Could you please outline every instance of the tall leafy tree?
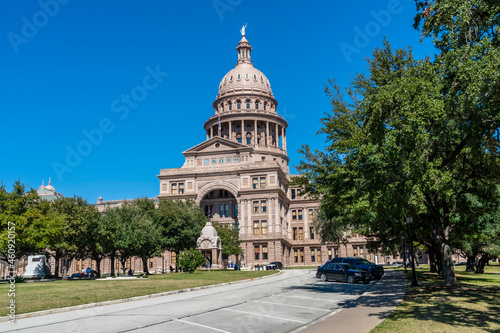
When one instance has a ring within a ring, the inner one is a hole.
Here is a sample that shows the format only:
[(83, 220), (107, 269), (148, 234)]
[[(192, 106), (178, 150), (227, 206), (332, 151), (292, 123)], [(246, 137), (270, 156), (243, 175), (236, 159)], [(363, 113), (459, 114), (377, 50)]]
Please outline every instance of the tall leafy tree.
[(237, 228), (233, 226), (225, 225), (221, 224), (217, 222), (214, 222), (213, 225), (217, 232), (219, 237), (221, 238), (222, 250), (222, 254), (229, 256), (235, 254), (237, 262), (239, 260), (239, 256), (242, 252), (240, 245), (241, 241), (239, 239), (239, 232)]
[[(392, 50), (388, 42), (384, 42), (384, 48), (376, 49), (368, 63), (369, 75), (358, 74), (352, 82), (345, 97), (334, 81), (327, 89), (332, 105), (332, 113), (322, 120), (323, 126), (321, 132), (327, 135), (328, 145), (325, 152), (313, 152), (306, 146), (302, 149), (305, 159), (299, 167), (310, 183), (302, 180), (302, 184), (312, 193), (322, 195), (323, 230), (332, 230), (331, 225), (343, 227), (361, 225), (375, 234), (404, 228), (404, 218), (408, 215), (414, 216), (416, 223), (430, 233), (432, 244), (438, 251), (445, 284), (457, 285), (453, 267), (451, 247), (455, 237), (460, 237), (461, 226), (467, 223), (466, 216), (472, 216), (478, 213), (476, 202), (497, 204), (499, 177), (499, 155), (500, 55), (498, 45), (498, 3), (489, 1), (468, 1), (457, 6), (455, 1), (443, 0), (439, 1), (417, 1), (416, 26), (423, 25), (423, 35), (433, 35), (440, 53), (433, 59), (414, 60), (411, 50)], [(487, 223), (498, 223), (498, 219), (490, 219)]]
[(162, 229), (162, 235), (164, 242), (164, 249), (174, 251), (178, 254), (181, 251), (196, 247), (196, 242), (206, 221), (206, 217), (203, 211), (191, 200), (183, 201), (161, 200), (157, 209), (157, 217)]

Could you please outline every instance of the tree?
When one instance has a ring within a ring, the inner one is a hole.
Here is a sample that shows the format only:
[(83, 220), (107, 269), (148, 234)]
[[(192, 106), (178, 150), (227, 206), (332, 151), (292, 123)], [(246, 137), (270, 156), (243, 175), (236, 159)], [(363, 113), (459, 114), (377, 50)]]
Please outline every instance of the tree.
[(213, 222), (213, 226), (216, 230), (221, 240), (222, 248), (222, 254), (229, 256), (235, 254), (237, 262), (239, 260), (239, 256), (242, 252), (240, 245), (241, 241), (239, 239), (239, 232), (237, 228), (233, 226), (223, 225), (217, 222)]
[[(99, 218), (96, 208), (80, 197), (72, 197), (74, 198), (63, 197), (53, 201), (50, 205), (51, 211), (62, 219), (62, 229), (58, 236), (51, 239), (47, 247), (52, 250), (57, 266), (60, 259), (63, 259), (63, 279), (67, 278), (67, 272), (73, 259), (86, 258), (89, 249), (87, 245), (91, 242), (93, 227)], [(57, 277), (59, 268), (56, 266), (56, 275)]]
[(134, 242), (134, 255), (141, 258), (143, 265), (143, 272), (149, 275), (148, 259), (161, 254), (164, 246), (165, 241), (162, 237), (162, 229), (157, 218), (158, 215), (155, 208), (155, 202), (151, 199), (143, 198), (137, 200), (132, 203), (133, 215), (131, 225), (135, 237)]
[(50, 211), (48, 203), (40, 199), (35, 190), (31, 189), (27, 191), (25, 186), (19, 180), (14, 184), (11, 192), (7, 192), (3, 184), (0, 187), (0, 259), (9, 263), (10, 271), (10, 275), (13, 276), (14, 271), (14, 260), (30, 254), (43, 253), (48, 245), (54, 238), (58, 238), (61, 232), (62, 226), (62, 221), (59, 216)]
[(191, 200), (184, 201), (164, 200), (160, 200), (157, 210), (157, 215), (158, 221), (162, 228), (162, 237), (164, 241), (163, 250), (167, 249), (178, 253), (183, 250), (196, 247), (196, 241), (199, 236), (206, 222), (206, 217), (203, 211)]
[(183, 251), (181, 253), (178, 260), (179, 262), (179, 266), (183, 272), (189, 273), (193, 273), (197, 269), (206, 261), (200, 251), (192, 248), (191, 249)]
[[(495, 43), (487, 37), (465, 45), (453, 44), (453, 40), (448, 40), (446, 28), (440, 27), (443, 38), (442, 52), (434, 59), (415, 60), (410, 49), (393, 51), (388, 42), (384, 40), (384, 47), (373, 52), (373, 58), (368, 60), (369, 75), (358, 74), (347, 90), (347, 99), (333, 80), (326, 90), (331, 99), (332, 113), (322, 120), (323, 127), (320, 132), (327, 135), (328, 146), (325, 152), (312, 151), (305, 145), (301, 151), (305, 159), (298, 168), (307, 178), (298, 181), (311, 193), (322, 196), (321, 210), (326, 217), (320, 226), (322, 231), (332, 229), (331, 225), (343, 227), (362, 226), (374, 234), (405, 229), (405, 216), (413, 216), (416, 222), (432, 234), (432, 241), (438, 249), (445, 285), (458, 285), (453, 269), (451, 248), (452, 238), (460, 235), (452, 233), (467, 222), (461, 217), (475, 214), (475, 207), (469, 204), (469, 198), (485, 203), (495, 196), (499, 182), (499, 123), (500, 55)], [(450, 1), (435, 1), (449, 5), (440, 7), (438, 17), (445, 16), (454, 21), (455, 11)]]

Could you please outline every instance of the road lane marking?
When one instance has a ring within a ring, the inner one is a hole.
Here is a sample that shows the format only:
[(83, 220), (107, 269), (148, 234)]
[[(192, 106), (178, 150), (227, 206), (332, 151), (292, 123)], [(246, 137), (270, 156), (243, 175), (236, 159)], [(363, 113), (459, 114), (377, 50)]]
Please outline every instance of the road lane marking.
[(268, 304), (282, 305), (294, 307), (309, 309), (315, 310), (319, 310), (329, 312), (332, 310), (330, 309), (324, 309), (320, 308), (303, 306), (295, 305), (284, 303), (271, 302), (265, 301), (257, 300), (253, 302), (269, 303)]
[(243, 311), (233, 309), (225, 308), (221, 310), (224, 310), (236, 312), (252, 315), (261, 316), (270, 318), (277, 319), (285, 321), (289, 321), (296, 322), (304, 324), (307, 323), (307, 322), (295, 320), (292, 319), (279, 317), (266, 315), (257, 313), (254, 313)]
[(173, 319), (175, 320), (184, 323), (189, 324), (206, 328), (220, 332), (228, 333), (232, 333), (231, 332), (219, 329), (205, 325), (200, 324), (180, 319)]

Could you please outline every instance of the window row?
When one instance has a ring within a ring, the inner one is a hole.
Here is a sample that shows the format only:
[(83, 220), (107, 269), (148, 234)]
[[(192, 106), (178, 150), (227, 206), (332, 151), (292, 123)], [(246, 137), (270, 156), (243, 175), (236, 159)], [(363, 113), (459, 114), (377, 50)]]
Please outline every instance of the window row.
[[(301, 209), (292, 209), (292, 221), (302, 221), (303, 219), (303, 210)], [(316, 213), (317, 213), (317, 209), (311, 209), (313, 208), (309, 209), (308, 210), (308, 219), (309, 221), (313, 221)]]
[(205, 160), (198, 159), (196, 162), (198, 166), (214, 164), (222, 164), (233, 163), (237, 163), (239, 162), (239, 158), (237, 157), (229, 157), (223, 158), (225, 157), (218, 157), (220, 158), (204, 159)]
[(262, 253), (262, 260), (267, 260), (268, 258), (268, 249), (267, 244), (263, 245), (254, 245), (254, 256), (255, 260), (261, 260), (261, 258), (260, 254)]
[[(237, 218), (238, 216), (238, 205), (236, 202), (232, 207), (232, 213), (230, 210), (230, 204), (219, 204), (218, 207), (218, 217), (222, 218), (226, 217), (230, 217)], [(205, 215), (210, 217), (211, 218), (215, 217), (214, 216), (214, 205), (205, 205)]]
[(252, 180), (252, 188), (255, 189), (262, 189), (266, 188), (266, 177), (253, 177)]
[[(293, 229), (292, 227), (293, 235), (293, 240), (303, 240), (304, 238), (304, 231), (303, 227), (294, 227)], [(315, 236), (314, 227), (309, 227), (309, 238), (311, 239), (315, 239)]]
[(171, 183), (171, 195), (184, 194), (184, 182), (180, 182), (178, 183)]
[(266, 213), (267, 211), (267, 201), (265, 200), (261, 200), (259, 201), (253, 201), (253, 213)]
[(254, 220), (253, 223), (253, 234), (256, 235), (267, 235), (268, 231), (268, 225), (267, 220)]

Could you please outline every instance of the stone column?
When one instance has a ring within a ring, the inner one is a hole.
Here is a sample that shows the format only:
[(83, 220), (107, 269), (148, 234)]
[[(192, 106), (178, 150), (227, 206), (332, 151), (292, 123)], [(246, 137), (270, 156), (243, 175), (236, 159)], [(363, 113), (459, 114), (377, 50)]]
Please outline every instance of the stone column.
[(275, 147), (279, 148), (279, 142), (278, 138), (279, 140), (278, 131), (279, 127), (277, 126), (279, 126), (276, 122), (275, 127)]
[[(238, 203), (239, 213), (240, 231), (240, 235), (242, 236), (246, 235), (246, 231), (245, 218), (244, 205), (244, 201), (242, 200), (241, 199)], [(246, 237), (241, 237), (244, 238)]]
[(246, 137), (244, 125), (244, 121), (242, 118), (241, 123), (241, 132), (242, 144), (246, 144)]
[(304, 220), (304, 240), (309, 238), (310, 237), (309, 230), (309, 213), (307, 208), (302, 208), (303, 210), (303, 214), (307, 214), (307, 216)]
[(283, 145), (283, 149), (286, 153), (287, 148), (286, 145), (286, 130), (283, 126), (283, 140), (282, 138)]
[(274, 213), (276, 221), (275, 223), (276, 227), (276, 231), (280, 234), (281, 234), (282, 227), (280, 223), (281, 223), (280, 214), (279, 203), (279, 199), (275, 199), (274, 202), (275, 206), (275, 210)]
[[(251, 211), (251, 200), (246, 200), (247, 205), (248, 219), (247, 217), (248, 225), (248, 235), (253, 235), (253, 223)], [(249, 236), (252, 237), (254, 236)]]
[(209, 135), (208, 129), (206, 132), (207, 140), (210, 138)]
[(268, 146), (269, 144), (269, 123), (270, 122), (266, 121), (266, 138), (265, 145)]
[(217, 253), (217, 249), (215, 248), (214, 247), (211, 251), (211, 264), (212, 262), (211, 268), (219, 268), (218, 265), (222, 264), (219, 262), (217, 262), (218, 258)]
[(221, 266), (222, 264), (222, 250), (220, 249), (217, 250), (218, 254), (218, 262)]
[(272, 199), (267, 200), (266, 204), (268, 211), (268, 233), (272, 233), (274, 235), (275, 226), (274, 225), (272, 218), (272, 212), (274, 200), (274, 198)]
[(213, 126), (211, 126), (210, 129), (210, 138), (213, 138)]
[(258, 143), (257, 138), (258, 133), (257, 130), (257, 120), (254, 120), (254, 146), (257, 146), (257, 141)]

